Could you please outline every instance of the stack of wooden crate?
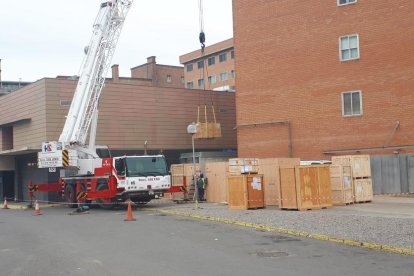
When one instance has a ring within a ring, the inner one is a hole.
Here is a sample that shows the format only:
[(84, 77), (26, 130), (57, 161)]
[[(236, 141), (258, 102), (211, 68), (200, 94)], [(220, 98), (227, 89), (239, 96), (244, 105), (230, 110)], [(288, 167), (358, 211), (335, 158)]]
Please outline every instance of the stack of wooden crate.
[(285, 167), (281, 166), (280, 171), (279, 204), (279, 208), (283, 209), (304, 210), (327, 208), (332, 206), (332, 195), (330, 179), (329, 165), (316, 165), (314, 166), (305, 166)]
[(229, 175), (227, 179), (228, 187), (228, 203), (230, 209), (248, 209), (263, 208), (265, 207), (264, 200), (264, 186), (263, 175), (258, 174), (259, 166), (259, 160), (256, 158), (234, 158), (229, 160)]
[(233, 159), (229, 159), (229, 171), (230, 175), (250, 174), (248, 173), (254, 174), (258, 173), (259, 167), (259, 159), (255, 158), (231, 158)]
[(370, 156), (368, 155), (348, 155), (344, 156), (338, 156), (332, 157), (332, 164), (335, 165), (350, 166), (351, 168), (352, 181), (354, 202), (356, 203), (371, 202), (373, 199), (373, 192), (371, 175)]
[(289, 168), (293, 168), (297, 165), (300, 165), (300, 158), (261, 158), (259, 161), (259, 168), (258, 173), (263, 174), (264, 178), (265, 204), (267, 206), (279, 206), (279, 201), (280, 201), (279, 197), (280, 191), (279, 193), (280, 181), (280, 167)]
[[(184, 186), (184, 192), (173, 193), (171, 197), (173, 201), (184, 201), (193, 200), (194, 196), (195, 188), (193, 178), (193, 164), (175, 164), (171, 166), (172, 186)], [(200, 172), (200, 166), (196, 164), (195, 170), (196, 174)]]

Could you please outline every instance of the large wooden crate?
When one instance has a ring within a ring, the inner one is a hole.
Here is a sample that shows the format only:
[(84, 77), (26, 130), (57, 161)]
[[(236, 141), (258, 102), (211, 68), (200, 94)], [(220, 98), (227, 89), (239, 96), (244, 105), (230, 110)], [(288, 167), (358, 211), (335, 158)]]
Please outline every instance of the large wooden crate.
[(347, 155), (345, 156), (336, 156), (332, 157), (332, 164), (335, 165), (351, 166), (352, 168), (352, 177), (355, 178), (364, 178), (371, 177), (370, 155)]
[(333, 205), (344, 205), (348, 204), (353, 203), (354, 199), (353, 192), (353, 188), (352, 173), (351, 166), (341, 165), (330, 165), (330, 177), (331, 181), (332, 197)]
[(264, 178), (265, 194), (265, 206), (279, 206), (279, 200), (280, 174), (280, 166), (283, 166), (285, 168), (293, 168), (301, 163), (299, 158), (264, 158), (259, 160), (259, 166), (258, 173), (263, 174)]
[(254, 175), (228, 176), (228, 201), (230, 209), (237, 209), (242, 210), (258, 208), (264, 208), (264, 194), (263, 175)]
[(228, 169), (228, 162), (208, 162), (205, 166), (205, 176), (208, 180), (206, 190), (206, 198), (207, 202), (216, 203), (228, 203), (228, 189), (227, 185)]
[(229, 171), (230, 175), (253, 174), (258, 173), (259, 167), (259, 159), (255, 158), (231, 158), (233, 159), (229, 159)]
[(353, 180), (354, 186), (354, 192), (355, 202), (358, 203), (367, 202), (371, 202), (373, 199), (373, 194), (372, 179), (370, 178), (365, 178), (363, 179), (355, 179)]
[(214, 138), (218, 138), (222, 137), (221, 128), (221, 127), (220, 123), (197, 123), (197, 131), (194, 135), (194, 139), (203, 139)]
[[(184, 187), (184, 191), (182, 192), (173, 193), (171, 196), (167, 195), (166, 194), (166, 198), (170, 198), (176, 201), (189, 200), (193, 200), (194, 196), (195, 189), (193, 177), (193, 164), (174, 164), (170, 167), (172, 183), (172, 186), (180, 186)], [(200, 170), (199, 164), (196, 164), (195, 171), (197, 174)]]
[(330, 179), (329, 165), (319, 165), (317, 166), (295, 166), (295, 168), (286, 168), (280, 167), (280, 187), (279, 191), (280, 195), (280, 200), (279, 207), (282, 209), (286, 209), (303, 210), (324, 208), (332, 206), (332, 195)]

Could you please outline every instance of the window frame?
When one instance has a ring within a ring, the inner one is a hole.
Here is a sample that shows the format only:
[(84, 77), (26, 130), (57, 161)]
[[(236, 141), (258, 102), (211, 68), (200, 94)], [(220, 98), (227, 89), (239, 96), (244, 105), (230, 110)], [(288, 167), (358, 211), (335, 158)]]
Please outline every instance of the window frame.
[[(215, 58), (217, 57), (214, 56), (210, 57), (207, 59), (209, 61), (207, 62), (208, 66), (211, 66), (215, 65)], [(214, 62), (209, 62), (212, 60)]]
[(166, 77), (166, 82), (168, 83), (172, 83), (172, 75), (168, 74)]
[(356, 4), (358, 0), (356, 0), (353, 2), (348, 2), (352, 0), (346, 0), (347, 2), (343, 4), (340, 3), (340, 0), (337, 0), (337, 6), (344, 6), (354, 4)]
[[(341, 62), (347, 61), (360, 59), (360, 45), (359, 34), (355, 33), (357, 34), (352, 34), (341, 36), (340, 36), (338, 40), (339, 42), (339, 58)], [(355, 36), (356, 36), (357, 40), (357, 48), (358, 56), (354, 58), (343, 59), (342, 56), (342, 38), (348, 37), (348, 48), (349, 52), (351, 49), (349, 46), (349, 38)]]
[(230, 57), (232, 61), (235, 57), (235, 54), (233, 49), (231, 52), (230, 50), (230, 56), (232, 57)]
[(199, 88), (204, 88), (205, 86), (205, 82), (204, 78), (200, 78), (202, 79), (198, 79), (197, 83)]
[[(186, 88), (189, 89), (193, 89), (194, 87), (194, 82), (192, 81), (190, 81), (186, 83)], [(191, 87), (189, 87), (190, 85), (191, 83)]]
[[(363, 114), (363, 106), (362, 91), (360, 90), (354, 90), (350, 91), (345, 91), (341, 93), (341, 101), (342, 107), (341, 105), (342, 113), (342, 117), (355, 117), (362, 116)], [(360, 114), (354, 114), (354, 111), (352, 105), (352, 94), (354, 93), (359, 93), (360, 109)], [(344, 95), (346, 94), (351, 94), (351, 113), (353, 114), (347, 115), (345, 113), (345, 108)]]
[[(221, 72), (220, 75), (220, 81), (227, 81), (228, 79), (228, 73), (226, 72)], [(226, 79), (223, 79), (222, 76), (224, 73), (226, 77)]]
[[(226, 62), (227, 60), (227, 52), (226, 52), (219, 54), (219, 63)], [(222, 61), (221, 57), (224, 56), (224, 58)]]
[(193, 65), (193, 63), (189, 64), (187, 64), (186, 67), (186, 71), (189, 72), (193, 71), (194, 70)]
[[(211, 84), (216, 84), (217, 83), (217, 79), (216, 75), (212, 75), (208, 76), (208, 83)], [(214, 79), (214, 82), (211, 81)]]
[(197, 61), (197, 69), (202, 69), (204, 66), (204, 60), (201, 60)]

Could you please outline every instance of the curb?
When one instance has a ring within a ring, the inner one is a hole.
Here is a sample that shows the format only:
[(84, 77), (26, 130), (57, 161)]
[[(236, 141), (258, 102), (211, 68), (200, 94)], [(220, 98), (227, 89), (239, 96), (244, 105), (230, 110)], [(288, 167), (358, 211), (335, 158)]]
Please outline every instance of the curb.
[(240, 221), (213, 217), (188, 213), (173, 211), (169, 210), (157, 209), (157, 211), (167, 214), (179, 216), (189, 217), (202, 220), (206, 220), (223, 223), (236, 225), (249, 228), (261, 230), (265, 230), (270, 232), (274, 232), (291, 235), (299, 237), (304, 237), (313, 239), (318, 240), (340, 243), (347, 245), (356, 247), (360, 247), (383, 252), (394, 253), (405, 255), (414, 256), (414, 250), (406, 248), (392, 246), (358, 241), (327, 236), (326, 235), (312, 234), (307, 232), (292, 230), (260, 224), (248, 223)]
[[(8, 204), (8, 208), (10, 209), (17, 210), (25, 210), (32, 209), (34, 208), (29, 208), (29, 205), (15, 204)], [(40, 205), (40, 206), (42, 209), (45, 208), (57, 207), (61, 205), (58, 204), (48, 204), (44, 205)]]

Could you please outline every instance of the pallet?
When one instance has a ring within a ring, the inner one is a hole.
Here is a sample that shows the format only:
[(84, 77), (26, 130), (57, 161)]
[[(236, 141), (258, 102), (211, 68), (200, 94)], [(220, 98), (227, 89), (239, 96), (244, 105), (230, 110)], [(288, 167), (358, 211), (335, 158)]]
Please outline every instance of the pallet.
[(372, 200), (367, 200), (365, 201), (356, 201), (353, 203), (357, 204), (370, 203), (372, 203)]

